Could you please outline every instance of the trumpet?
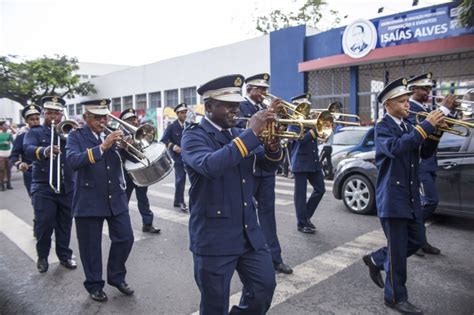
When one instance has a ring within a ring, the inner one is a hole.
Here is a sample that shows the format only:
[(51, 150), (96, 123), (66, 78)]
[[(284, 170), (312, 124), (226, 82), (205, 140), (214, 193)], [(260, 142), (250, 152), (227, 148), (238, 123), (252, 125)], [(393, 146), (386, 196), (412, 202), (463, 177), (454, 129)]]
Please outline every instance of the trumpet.
[[(470, 129), (474, 128), (474, 123), (469, 122), (451, 118), (445, 116), (444, 120), (448, 125), (455, 126), (460, 126), (465, 129), (465, 132), (460, 131), (455, 129), (451, 127), (438, 127), (439, 130), (445, 132), (464, 137), (468, 137), (471, 133)], [(409, 113), (414, 114), (416, 118), (416, 121), (419, 125), (422, 121), (423, 120), (419, 118), (423, 116), (425, 120), (429, 113), (423, 111), (417, 112), (409, 110), (408, 111)]]
[[(318, 139), (325, 142), (332, 133), (334, 128), (334, 119), (332, 115), (329, 111), (323, 111), (314, 119), (282, 119), (278, 118), (273, 121), (268, 123), (266, 128), (259, 137), (265, 141), (272, 138), (291, 139), (302, 139), (304, 136), (304, 128), (314, 128), (317, 132)], [(279, 130), (282, 125), (288, 127), (291, 125), (299, 126), (299, 132), (283, 130), (285, 131)], [(250, 117), (239, 117), (235, 116), (233, 120), (250, 120)]]
[[(319, 113), (326, 111), (330, 112), (333, 115), (335, 124), (339, 124), (351, 126), (360, 126), (360, 118), (358, 115), (352, 114), (346, 114), (342, 113), (342, 104), (339, 102), (334, 102), (330, 104), (326, 110), (318, 110), (311, 111), (309, 116), (310, 118), (317, 117), (318, 117)], [(358, 122), (350, 122), (341, 120), (337, 120), (341, 117), (355, 118)]]
[(136, 127), (118, 118), (111, 114), (106, 115), (115, 123), (114, 127), (110, 128), (104, 125), (109, 132), (113, 129), (120, 129), (127, 135), (132, 137), (134, 146), (139, 149), (143, 149), (148, 147), (154, 142), (155, 138), (156, 131), (154, 127), (149, 124), (144, 124), (139, 127)]
[[(310, 104), (304, 103), (297, 105), (295, 105), (287, 101), (280, 99), (282, 106), (278, 109), (277, 114), (284, 118), (293, 119), (306, 119), (310, 112)], [(264, 99), (262, 103), (267, 107), (269, 107), (271, 103), (274, 99), (278, 99), (278, 97), (273, 95), (269, 93), (264, 93)]]
[[(459, 98), (457, 98), (454, 103), (456, 107), (455, 109), (459, 111), (466, 112), (472, 112), (473, 110), (474, 98), (474, 89), (470, 89), (464, 94), (455, 96)], [(440, 102), (447, 98), (444, 96), (433, 96), (436, 105), (441, 106)]]

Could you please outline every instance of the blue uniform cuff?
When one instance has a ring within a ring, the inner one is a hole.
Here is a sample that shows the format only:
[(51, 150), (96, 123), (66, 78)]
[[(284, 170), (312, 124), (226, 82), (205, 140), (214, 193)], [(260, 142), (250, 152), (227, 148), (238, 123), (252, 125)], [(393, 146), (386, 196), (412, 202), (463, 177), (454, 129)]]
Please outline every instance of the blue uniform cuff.
[(244, 157), (245, 157), (252, 151), (260, 145), (261, 145), (261, 142), (255, 134), (252, 129), (246, 129), (246, 130), (242, 132), (239, 136), (239, 137), (234, 138), (233, 141), (237, 147), (243, 158)]

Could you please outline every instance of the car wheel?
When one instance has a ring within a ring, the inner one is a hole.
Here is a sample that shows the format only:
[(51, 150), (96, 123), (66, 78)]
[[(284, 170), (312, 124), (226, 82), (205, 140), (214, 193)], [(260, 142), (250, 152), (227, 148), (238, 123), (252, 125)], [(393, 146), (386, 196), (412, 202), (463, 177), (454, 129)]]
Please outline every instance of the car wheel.
[(350, 211), (354, 213), (361, 214), (370, 214), (374, 212), (375, 197), (374, 190), (371, 183), (367, 178), (361, 175), (353, 175), (346, 179), (343, 185), (342, 194), (342, 198), (346, 207)]

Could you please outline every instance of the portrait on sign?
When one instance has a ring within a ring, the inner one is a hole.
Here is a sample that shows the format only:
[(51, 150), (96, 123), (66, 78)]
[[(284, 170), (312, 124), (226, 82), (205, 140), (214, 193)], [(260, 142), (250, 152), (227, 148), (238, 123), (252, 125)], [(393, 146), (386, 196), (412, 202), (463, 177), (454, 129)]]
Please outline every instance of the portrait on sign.
[(348, 55), (353, 58), (360, 58), (366, 56), (370, 51), (374, 49), (377, 43), (377, 33), (375, 27), (371, 21), (360, 19), (353, 22), (346, 27), (343, 34), (342, 43), (344, 53)]

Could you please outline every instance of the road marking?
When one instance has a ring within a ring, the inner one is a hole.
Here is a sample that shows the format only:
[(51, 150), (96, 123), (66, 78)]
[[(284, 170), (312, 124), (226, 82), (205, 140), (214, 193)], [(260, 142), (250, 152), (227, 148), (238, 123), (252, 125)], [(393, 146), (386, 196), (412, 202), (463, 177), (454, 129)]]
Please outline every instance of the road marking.
[[(179, 210), (171, 210), (159, 207), (154, 206), (150, 205), (150, 210), (155, 214), (153, 215), (161, 219), (188, 226), (189, 216), (189, 214), (180, 212), (177, 211)], [(132, 206), (134, 210), (138, 210), (136, 201), (130, 201), (129, 203), (129, 207)]]
[[(146, 238), (143, 232), (133, 229), (134, 241), (135, 242), (142, 240)], [(102, 233), (108, 237), (109, 237), (109, 229), (107, 221), (108, 220), (104, 220), (104, 223)], [(138, 208), (136, 208), (136, 209), (138, 213)], [(140, 216), (141, 218), (141, 215)]]
[[(19, 248), (31, 259), (35, 262), (37, 261), (36, 240), (32, 236), (33, 232), (33, 228), (18, 217), (8, 210), (2, 209), (0, 212), (0, 232), (2, 233)], [(48, 256), (48, 261), (50, 264), (59, 262), (55, 254), (52, 254)], [(52, 239), (51, 248), (54, 249), (55, 247), (54, 241)]]
[[(277, 286), (274, 293), (271, 308), (286, 301), (290, 298), (301, 293), (345, 269), (353, 264), (361, 261), (363, 255), (382, 246), (386, 245), (386, 240), (381, 228), (373, 231), (357, 237), (357, 238), (331, 250), (315, 257), (293, 268), (294, 271), (292, 275), (288, 275), (276, 274)], [(230, 296), (229, 309), (234, 305), (238, 305), (241, 297), (241, 291)], [(198, 311), (192, 314), (198, 314)]]
[[(174, 200), (174, 193), (165, 193), (153, 190), (148, 190), (148, 193), (152, 196), (166, 199), (170, 200)], [(275, 202), (276, 205), (285, 206), (293, 204), (293, 200), (288, 200), (277, 198), (276, 197)], [(174, 184), (172, 183), (168, 183), (166, 184), (162, 184), (162, 186), (169, 187), (173, 187), (174, 189)], [(187, 185), (186, 190), (190, 189)], [(188, 199), (188, 198), (185, 194), (185, 198)], [(293, 195), (293, 193), (290, 194)]]

